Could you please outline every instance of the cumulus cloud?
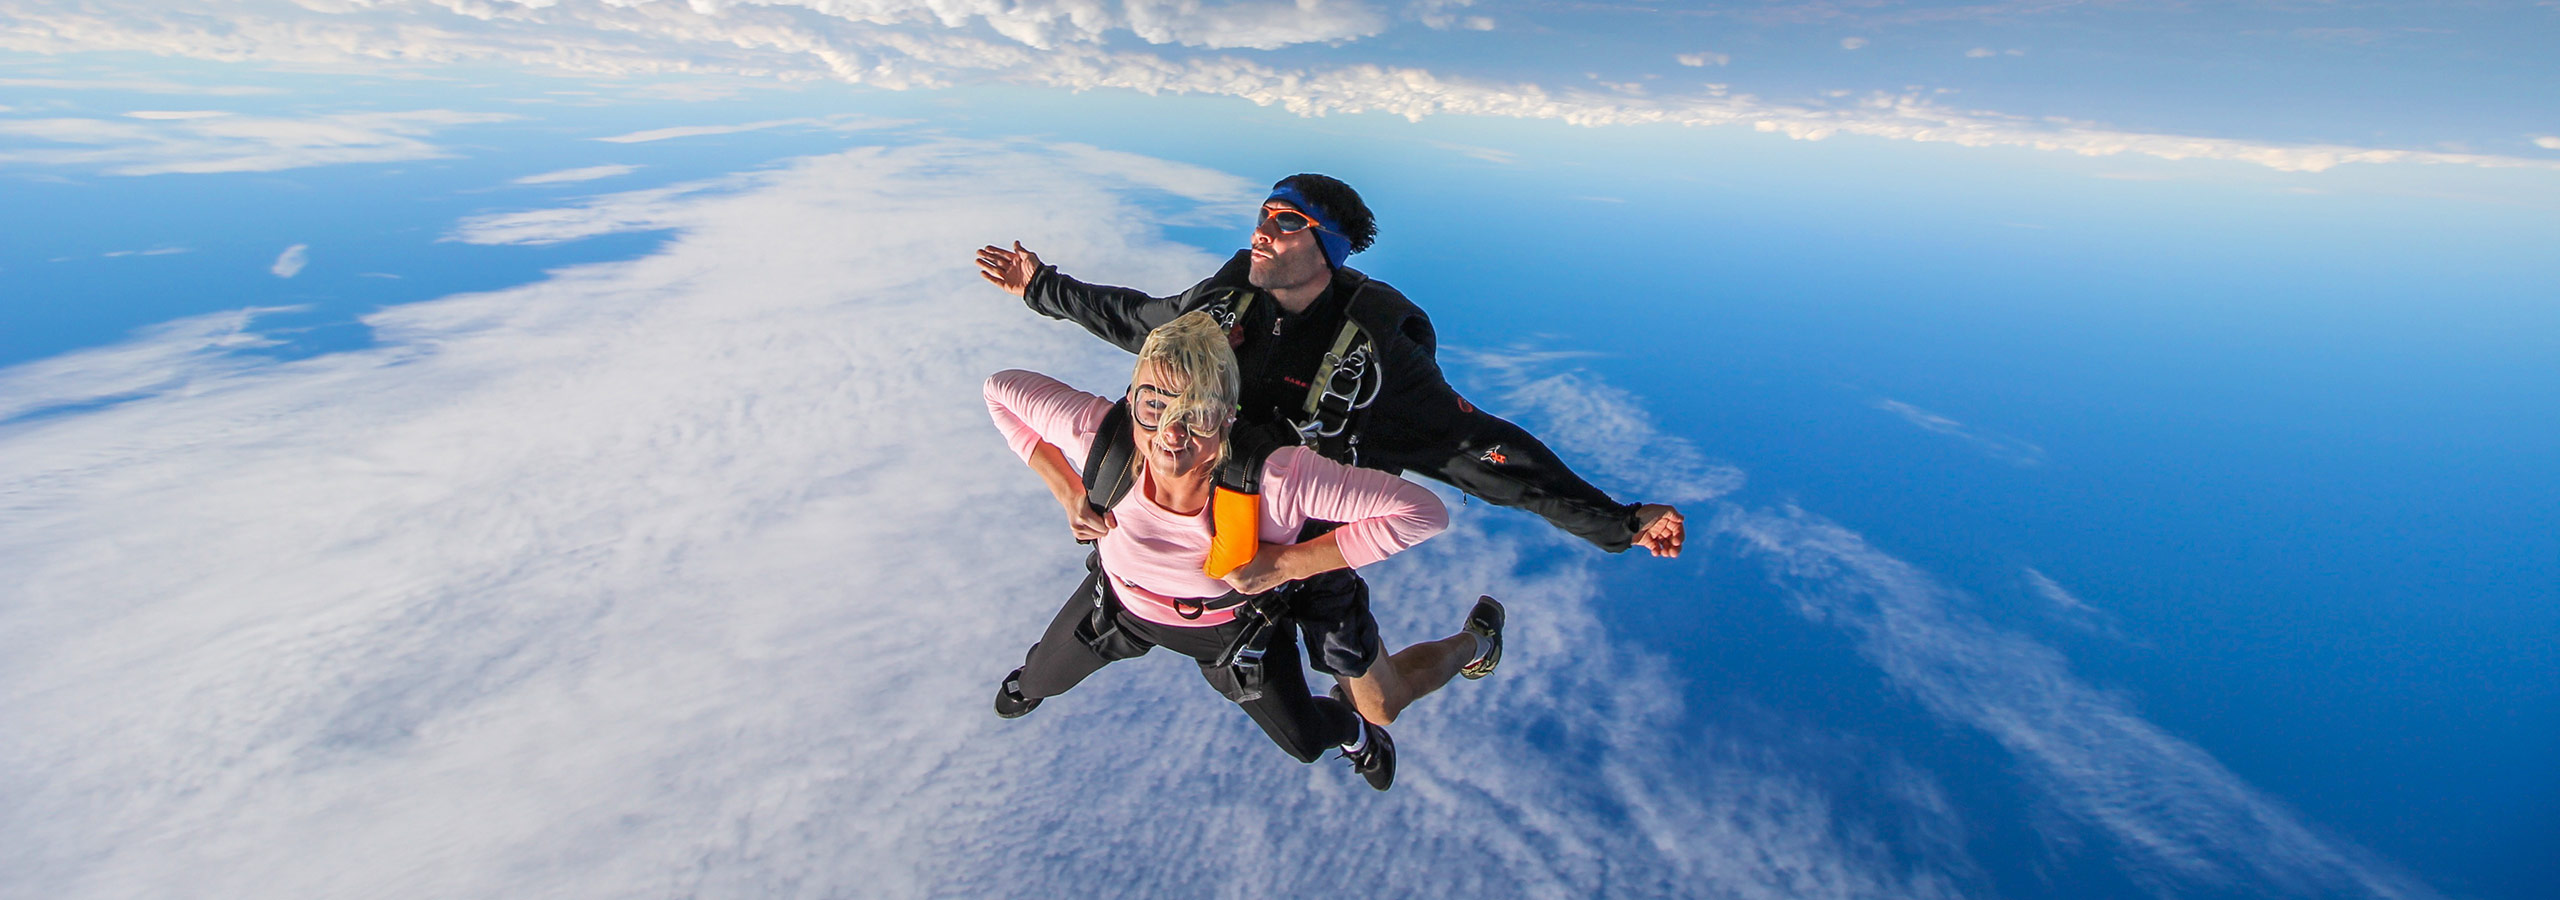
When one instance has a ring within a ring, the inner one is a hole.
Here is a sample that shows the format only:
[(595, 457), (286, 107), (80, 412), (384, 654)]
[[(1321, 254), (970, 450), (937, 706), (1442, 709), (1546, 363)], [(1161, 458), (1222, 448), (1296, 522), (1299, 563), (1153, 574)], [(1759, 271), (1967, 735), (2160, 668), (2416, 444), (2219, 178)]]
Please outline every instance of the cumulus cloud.
[(1841, 48), (1845, 50), (1857, 50), (1868, 46), (1870, 42), (1866, 37), (1847, 37), (1840, 41)]
[(528, 185), (581, 182), (620, 176), (639, 170), (640, 166), (624, 164), (609, 164), (560, 170), (524, 176), (513, 180), (513, 184)]
[(2033, 466), (2041, 464), (2045, 458), (2045, 450), (2034, 443), (2008, 436), (1975, 429), (1948, 417), (1897, 400), (1879, 399), (1873, 404), (1875, 408), (1889, 413), (1918, 428), (1957, 439), (1993, 458), (2019, 466)]
[(2560, 136), (2538, 136), (2533, 139), (2533, 143), (2537, 146), (2545, 149), (2560, 150)]
[[(289, 5), (269, 0), (216, 8), (116, 0), (69, 9), (19, 0), (0, 0), (15, 29), (0, 29), (0, 49), (43, 54), (107, 50), (317, 66), (482, 62), (587, 74), (716, 73), (776, 80), (831, 79), (897, 90), (991, 80), (1062, 87), (1233, 96), (1303, 114), (1382, 112), (1403, 116), (1468, 115), (1556, 120), (1586, 126), (1667, 123), (1697, 126), (1744, 126), (1810, 141), (1841, 135), (2080, 153), (2237, 161), (2309, 173), (2349, 164), (2420, 164), (2560, 168), (2554, 161), (2478, 154), (2293, 144), (2120, 130), (2076, 120), (2034, 118), (1943, 106), (1920, 92), (1877, 94), (1850, 108), (1779, 103), (1713, 89), (1704, 96), (1657, 96), (1450, 77), (1424, 69), (1365, 64), (1318, 68), (1278, 67), (1246, 57), (1195, 51), (1349, 40), (1385, 28), (1385, 16), (1367, 4), (1319, 0), (1297, 5), (1149, 2), (882, 2), (857, 6), (837, 3), (612, 3), (584, 0), (518, 5), (390, 0)], [(1133, 51), (1103, 38), (1122, 29), (1159, 45)], [(1456, 7), (1426, 3), (1416, 9), (1446, 11)]]
[[(1335, 763), (1289, 764), (1187, 664), (1160, 656), (1119, 665), (1018, 723), (988, 714), (987, 694), (1082, 570), (1046, 495), (994, 437), (975, 392), (986, 371), (1031, 364), (1090, 385), (1125, 377), (1127, 358), (984, 287), (966, 261), (967, 247), (1015, 235), (1084, 275), (1143, 286), (1186, 284), (1220, 259), (1155, 238), (1153, 227), (1195, 194), (1226, 202), (1234, 176), (1080, 149), (948, 142), (850, 151), (729, 178), (492, 217), (462, 227), (466, 239), (533, 244), (649, 227), (675, 234), (651, 257), (563, 270), (536, 284), (391, 308), (367, 317), (376, 346), (286, 362), (244, 360), (220, 347), (248, 336), (249, 311), (152, 334), (84, 365), (0, 370), (1, 397), (118, 397), (126, 402), (0, 428), (0, 568), (11, 573), (0, 643), (0, 880), (39, 896), (593, 896), (1302, 894), (1359, 884), (1379, 893), (1584, 896), (1636, 884), (1747, 898), (1956, 897), (1942, 864), (1885, 849), (1878, 828), (1953, 828), (1923, 772), (1876, 785), (1887, 819), (1851, 811), (1823, 780), (1686, 717), (1660, 661), (1617, 646), (1597, 624), (1587, 550), (1556, 564), (1545, 529), (1493, 529), (1469, 511), (1452, 533), (1374, 570), (1390, 635), (1443, 634), (1489, 585), (1524, 609), (1502, 677), (1451, 688), (1399, 724), (1400, 785), (1379, 796)], [(1255, 852), (1201, 867), (1128, 866), (1125, 847), (1179, 847), (1241, 828)], [(1591, 421), (1635, 428), (1643, 417), (1614, 409)], [(1650, 473), (1640, 452), (1610, 462)]]
[(307, 244), (294, 244), (282, 251), (270, 267), (270, 272), (280, 278), (290, 279), (299, 274), (307, 265)]
[(0, 120), (0, 136), (59, 146), (0, 150), (0, 162), (93, 168), (115, 175), (276, 171), (311, 166), (440, 158), (451, 154), (423, 139), (446, 127), (514, 119), (510, 115), (439, 110), (350, 113), (299, 118), (187, 113), (127, 116), (135, 121), (69, 118)]
[(1728, 54), (1712, 52), (1695, 53), (1678, 55), (1675, 60), (1681, 65), (1689, 67), (1722, 66), (1730, 64), (1730, 58)]

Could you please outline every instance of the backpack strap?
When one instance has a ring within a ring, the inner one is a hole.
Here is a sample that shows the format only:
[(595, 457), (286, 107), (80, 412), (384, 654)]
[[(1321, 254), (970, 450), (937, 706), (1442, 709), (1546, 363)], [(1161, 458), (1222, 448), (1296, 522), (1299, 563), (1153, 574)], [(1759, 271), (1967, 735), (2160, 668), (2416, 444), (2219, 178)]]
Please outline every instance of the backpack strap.
[(1086, 456), (1081, 472), (1082, 481), (1087, 493), (1087, 503), (1097, 513), (1107, 512), (1125, 497), (1134, 484), (1134, 440), (1131, 434), (1131, 415), (1127, 399), (1116, 401), (1107, 413)]

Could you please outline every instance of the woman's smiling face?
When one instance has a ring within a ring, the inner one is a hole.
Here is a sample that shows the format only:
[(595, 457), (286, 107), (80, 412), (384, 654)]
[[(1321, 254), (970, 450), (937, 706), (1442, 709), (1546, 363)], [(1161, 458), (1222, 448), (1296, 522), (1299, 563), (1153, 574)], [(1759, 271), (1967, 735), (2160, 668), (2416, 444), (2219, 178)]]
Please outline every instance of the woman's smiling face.
[[(1157, 480), (1184, 480), (1205, 476), (1219, 446), (1218, 434), (1200, 435), (1192, 431), (1188, 420), (1164, 415), (1190, 386), (1185, 379), (1150, 360), (1137, 366), (1130, 393), (1132, 436), (1141, 461)], [(1159, 427), (1147, 428), (1148, 423), (1157, 423)]]

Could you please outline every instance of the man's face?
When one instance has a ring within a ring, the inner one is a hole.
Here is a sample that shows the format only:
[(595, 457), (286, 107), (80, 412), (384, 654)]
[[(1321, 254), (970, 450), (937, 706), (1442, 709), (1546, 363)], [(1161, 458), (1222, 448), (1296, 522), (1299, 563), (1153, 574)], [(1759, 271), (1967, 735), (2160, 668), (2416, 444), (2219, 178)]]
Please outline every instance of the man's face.
[(1251, 260), (1248, 280), (1253, 286), (1267, 290), (1284, 290), (1318, 284), (1330, 276), (1330, 268), (1325, 259), (1314, 228), (1310, 227), (1291, 234), (1282, 234), (1267, 213), (1274, 209), (1296, 209), (1292, 204), (1277, 200), (1264, 203), (1262, 217), (1253, 231), (1250, 247)]

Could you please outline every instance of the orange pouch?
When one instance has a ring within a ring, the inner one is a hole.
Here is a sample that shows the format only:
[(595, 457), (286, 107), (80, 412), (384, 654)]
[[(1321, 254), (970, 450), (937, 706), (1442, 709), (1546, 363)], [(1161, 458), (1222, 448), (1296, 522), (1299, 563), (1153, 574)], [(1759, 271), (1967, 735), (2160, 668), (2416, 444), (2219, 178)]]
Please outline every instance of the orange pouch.
[(1218, 487), (1213, 490), (1211, 505), (1211, 544), (1203, 566), (1204, 573), (1212, 578), (1221, 578), (1253, 559), (1259, 547), (1260, 499), (1258, 494), (1249, 494)]

